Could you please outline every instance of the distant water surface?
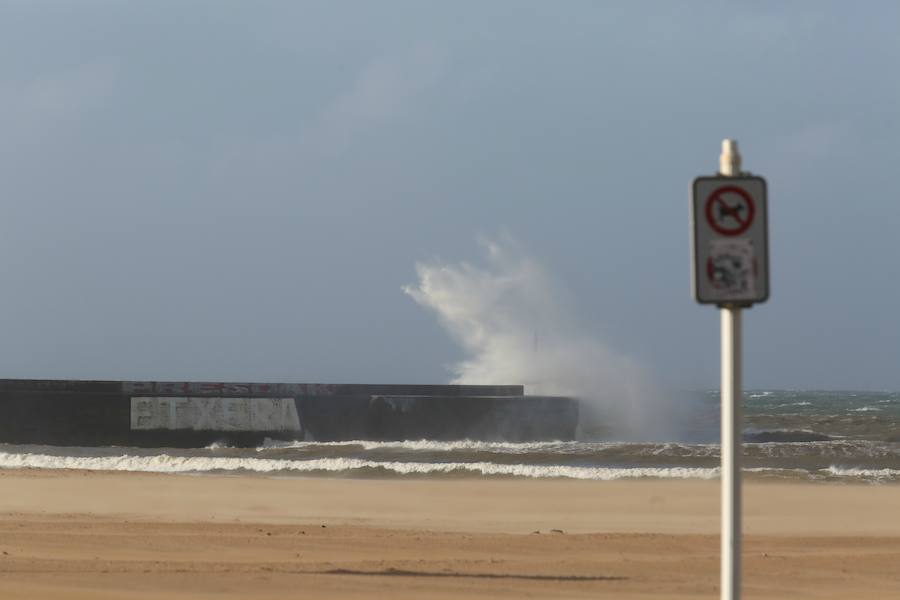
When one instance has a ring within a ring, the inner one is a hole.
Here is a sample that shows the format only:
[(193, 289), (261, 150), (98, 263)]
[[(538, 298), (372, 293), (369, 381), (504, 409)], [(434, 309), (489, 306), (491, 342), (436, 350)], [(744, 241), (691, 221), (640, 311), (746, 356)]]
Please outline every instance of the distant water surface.
[[(234, 448), (217, 445), (199, 449), (87, 448), (0, 445), (0, 468), (37, 468), (178, 473), (236, 473), (274, 476), (393, 477), (452, 478), (463, 477), (516, 477), (603, 480), (645, 478), (709, 479), (718, 477), (719, 444), (709, 442), (718, 432), (718, 392), (703, 393), (695, 434), (690, 440), (655, 442), (605, 440), (520, 443), (462, 441), (448, 442), (421, 440), (397, 442), (353, 441), (328, 443), (304, 441), (269, 441), (257, 448)], [(744, 392), (744, 467), (749, 477), (834, 482), (900, 483), (900, 392), (772, 391)]]

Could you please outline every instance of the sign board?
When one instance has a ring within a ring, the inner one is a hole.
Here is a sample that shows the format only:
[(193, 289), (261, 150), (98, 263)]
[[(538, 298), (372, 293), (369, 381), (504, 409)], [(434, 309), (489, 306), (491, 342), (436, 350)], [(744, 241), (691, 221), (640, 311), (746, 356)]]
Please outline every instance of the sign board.
[(697, 302), (705, 304), (729, 304), (744, 306), (767, 301), (769, 294), (767, 208), (767, 187), (764, 179), (756, 176), (741, 176), (735, 177), (712, 176), (695, 178), (692, 185), (692, 275), (694, 295)]

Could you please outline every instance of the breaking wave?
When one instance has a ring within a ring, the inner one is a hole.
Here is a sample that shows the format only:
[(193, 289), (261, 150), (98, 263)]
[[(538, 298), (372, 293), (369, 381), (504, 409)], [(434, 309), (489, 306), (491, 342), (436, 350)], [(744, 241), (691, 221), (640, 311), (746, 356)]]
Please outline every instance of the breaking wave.
[[(450, 452), (463, 451), (505, 452), (518, 454), (539, 451), (558, 451), (578, 446), (577, 442), (556, 441), (538, 442), (487, 442), (471, 440), (447, 441), (440, 441), (424, 439), (418, 440), (390, 441), (354, 440), (330, 442), (300, 441), (284, 441), (267, 439), (256, 451), (263, 451), (277, 449), (300, 449), (322, 447), (358, 447), (365, 450), (394, 449), (401, 450)], [(596, 445), (619, 445), (615, 443), (599, 443)]]
[(631, 478), (710, 479), (718, 476), (718, 468), (619, 468), (516, 464), (500, 464), (485, 462), (462, 462), (440, 463), (380, 461), (346, 458), (332, 458), (305, 460), (217, 457), (184, 457), (165, 455), (141, 456), (130, 455), (114, 456), (58, 456), (43, 454), (22, 454), (0, 453), (0, 468), (71, 469), (97, 471), (120, 471), (166, 473), (207, 473), (230, 472), (276, 473), (293, 472), (313, 474), (317, 472), (334, 473), (366, 470), (387, 472), (403, 475), (415, 475), (467, 473), (486, 475), (534, 478), (564, 478), (602, 481)]
[(878, 482), (884, 482), (900, 480), (900, 469), (883, 468), (877, 469), (851, 468), (847, 468), (835, 466), (831, 466), (824, 470), (832, 476), (846, 478), (851, 478), (861, 480), (872, 480)]
[[(298, 460), (294, 459), (216, 456), (176, 456), (167, 454), (141, 455), (134, 454), (95, 456), (87, 456), (0, 452), (0, 469), (64, 469), (94, 471), (118, 471), (179, 474), (254, 474), (278, 476), (289, 475), (311, 476), (324, 475), (385, 477), (396, 476), (475, 476), (606, 481), (629, 479), (684, 479), (707, 480), (717, 478), (720, 471), (718, 466), (693, 467), (679, 466), (588, 466), (549, 464), (503, 463), (484, 461), (460, 462), (440, 462), (375, 460), (345, 457)], [(744, 468), (744, 472), (757, 477), (814, 481), (854, 481), (868, 483), (892, 483), (900, 481), (900, 468), (855, 467), (834, 465), (824, 466), (812, 464), (805, 468), (788, 468), (771, 465), (755, 466), (751, 463)], [(718, 450), (711, 447), (694, 449), (712, 454)]]

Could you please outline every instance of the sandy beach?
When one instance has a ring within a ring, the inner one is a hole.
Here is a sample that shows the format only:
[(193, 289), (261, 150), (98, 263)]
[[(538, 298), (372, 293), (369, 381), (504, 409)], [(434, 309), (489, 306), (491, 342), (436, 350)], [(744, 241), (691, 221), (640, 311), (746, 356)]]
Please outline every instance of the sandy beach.
[[(464, 479), (446, 480), (320, 479), (152, 475), (148, 474), (13, 470), (0, 472), (0, 597), (7, 598), (445, 598), (542, 597), (677, 598), (718, 597), (718, 481), (610, 481)], [(749, 482), (745, 491), (745, 593), (747, 598), (888, 598), (900, 588), (900, 486)]]

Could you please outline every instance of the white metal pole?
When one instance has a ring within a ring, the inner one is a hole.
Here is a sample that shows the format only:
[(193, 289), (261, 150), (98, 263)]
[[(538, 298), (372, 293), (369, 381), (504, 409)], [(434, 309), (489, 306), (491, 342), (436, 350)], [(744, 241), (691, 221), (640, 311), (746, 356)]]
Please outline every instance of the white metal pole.
[[(733, 305), (724, 305), (720, 308), (721, 318), (721, 584), (721, 600), (739, 600), (741, 585), (741, 409), (742, 392), (741, 371), (741, 308)], [(720, 159), (720, 176), (738, 176), (740, 172), (740, 158), (735, 141), (726, 139), (723, 143)]]
[(741, 309), (737, 307), (722, 307), (721, 312), (721, 521), (721, 600), (739, 600), (741, 576), (741, 332)]

